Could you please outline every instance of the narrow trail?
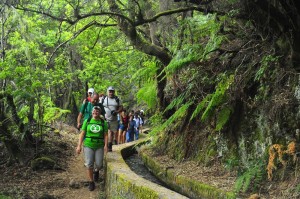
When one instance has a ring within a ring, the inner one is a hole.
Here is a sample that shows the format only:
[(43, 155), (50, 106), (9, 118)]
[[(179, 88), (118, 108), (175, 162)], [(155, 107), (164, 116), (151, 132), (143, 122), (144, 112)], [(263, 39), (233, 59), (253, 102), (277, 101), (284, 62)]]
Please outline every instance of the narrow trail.
[(88, 180), (86, 171), (86, 167), (84, 165), (84, 159), (83, 152), (79, 155), (75, 153), (75, 150), (79, 134), (69, 133), (64, 135), (65, 138), (68, 137), (67, 139), (72, 142), (72, 146), (75, 146), (71, 150), (71, 156), (67, 160), (67, 166), (64, 172), (55, 173), (52, 179), (56, 179), (61, 182), (62, 182), (63, 186), (58, 186), (48, 193), (53, 196), (58, 198), (69, 199), (95, 199), (104, 198), (104, 187), (103, 174), (104, 176), (103, 169), (100, 173), (100, 182), (96, 182), (96, 187), (94, 191), (88, 191)]
[[(59, 188), (53, 191), (54, 192), (50, 195), (58, 196), (65, 199), (74, 199), (78, 198), (85, 199), (94, 199), (99, 198), (99, 192), (101, 189), (101, 183), (96, 183), (96, 189), (93, 191), (88, 191), (86, 169), (84, 166), (83, 154), (78, 155), (74, 154), (74, 156), (69, 162), (68, 169), (64, 172), (57, 174), (57, 178), (61, 179), (67, 183), (68, 183), (65, 187)], [(78, 188), (72, 188), (69, 186), (73, 186)]]

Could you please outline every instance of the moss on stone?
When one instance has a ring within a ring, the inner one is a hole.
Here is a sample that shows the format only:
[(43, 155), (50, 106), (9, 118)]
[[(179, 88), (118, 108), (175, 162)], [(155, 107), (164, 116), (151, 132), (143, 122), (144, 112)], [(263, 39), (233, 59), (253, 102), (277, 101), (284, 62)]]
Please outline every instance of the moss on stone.
[[(187, 198), (179, 194), (169, 190), (165, 188), (150, 182), (137, 175), (132, 172), (126, 164), (121, 155), (126, 154), (130, 146), (132, 148), (135, 143), (132, 143), (132, 145), (128, 144), (124, 148), (118, 149), (113, 153), (109, 153), (106, 157), (106, 188), (105, 186), (106, 192), (106, 198), (143, 198), (147, 199), (170, 198)], [(126, 150), (123, 153), (122, 150)]]
[(49, 157), (44, 156), (44, 157), (37, 158), (31, 161), (31, 168), (34, 170), (51, 169), (53, 169), (55, 165), (55, 161)]
[(198, 182), (198, 181), (187, 178), (183, 176), (177, 175), (171, 170), (167, 170), (163, 167), (161, 166), (145, 153), (141, 152), (141, 156), (143, 161), (148, 168), (152, 171), (154, 175), (173, 189), (178, 192), (191, 198), (205, 198), (209, 199), (222, 198), (236, 198), (235, 194), (232, 192), (227, 192), (206, 184)]

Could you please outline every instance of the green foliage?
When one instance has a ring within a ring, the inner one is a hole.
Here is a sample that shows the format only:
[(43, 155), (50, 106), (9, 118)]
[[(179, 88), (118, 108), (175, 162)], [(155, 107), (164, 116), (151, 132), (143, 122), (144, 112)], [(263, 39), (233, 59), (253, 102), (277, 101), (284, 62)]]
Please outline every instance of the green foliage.
[(144, 85), (139, 91), (138, 91), (136, 95), (137, 99), (137, 101), (139, 104), (146, 103), (147, 107), (151, 110), (155, 110), (155, 109), (157, 105), (156, 90), (156, 86), (155, 82), (150, 82), (145, 84)]
[(235, 169), (239, 164), (240, 160), (236, 157), (234, 156), (230, 158), (226, 160), (225, 159), (224, 166), (224, 167), (230, 171), (235, 170)]
[(62, 116), (66, 114), (72, 112), (69, 110), (64, 110), (60, 108), (54, 106), (54, 105), (50, 98), (44, 98), (43, 101), (44, 110), (43, 121), (47, 123), (50, 123), (57, 120), (62, 118)]
[(202, 50), (203, 50), (201, 46), (199, 45), (185, 45), (185, 47), (181, 50), (178, 51), (171, 61), (168, 66), (164, 67), (166, 68), (164, 69), (167, 75), (171, 75), (175, 73), (179, 70), (188, 65), (189, 63), (194, 62), (200, 59), (199, 54), (201, 54)]
[(224, 76), (218, 84), (216, 88), (216, 90), (212, 96), (211, 99), (208, 104), (201, 117), (201, 120), (204, 121), (208, 119), (214, 112), (217, 108), (219, 106), (223, 104), (226, 100), (226, 92), (230, 87), (234, 80), (234, 76), (232, 75), (228, 76)]
[(228, 121), (233, 110), (231, 109), (233, 108), (225, 107), (223, 108), (222, 108), (220, 112), (217, 115), (217, 121), (215, 130), (218, 131), (220, 131), (223, 127)]
[[(224, 36), (218, 34), (222, 21), (216, 20), (216, 15), (203, 15), (195, 12), (195, 16), (191, 18), (187, 18), (181, 25), (188, 28), (184, 28), (184, 34), (193, 36), (189, 39), (180, 40), (175, 42), (176, 46), (170, 46), (171, 49), (173, 49), (174, 55), (169, 65), (165, 67), (165, 71), (167, 75), (171, 75), (175, 73), (189, 64), (196, 61), (205, 60), (209, 58), (210, 53), (217, 49), (224, 40)], [(208, 36), (209, 36), (206, 42), (199, 42)], [(179, 42), (182, 46), (183, 45), (180, 49), (176, 49)], [(194, 41), (196, 42), (190, 42), (190, 40)]]
[(271, 63), (277, 62), (279, 58), (280, 57), (275, 57), (271, 55), (270, 55), (263, 57), (261, 61), (261, 65), (257, 72), (256, 72), (254, 80), (257, 81), (261, 80), (263, 78), (261, 77), (266, 77), (266, 72), (268, 69)]
[(166, 107), (165, 111), (170, 110), (174, 108), (178, 109), (178, 107), (180, 107), (183, 103), (185, 99), (185, 95), (187, 94), (183, 93), (181, 94), (177, 97), (173, 99), (171, 103)]
[(191, 120), (198, 116), (204, 108), (206, 108), (211, 99), (213, 95), (212, 94), (208, 94), (197, 106), (193, 113), (192, 114), (191, 118), (189, 119)]
[(3, 199), (12, 199), (10, 196), (2, 195), (0, 192), (0, 198)]
[(193, 102), (187, 102), (189, 103), (182, 104), (180, 108), (170, 117), (165, 121), (164, 121), (162, 125), (156, 126), (155, 126), (151, 132), (152, 135), (156, 135), (158, 133), (163, 131), (167, 129), (170, 130), (177, 127), (178, 124), (180, 124), (181, 120), (185, 118), (187, 115), (188, 108), (189, 108), (192, 103)]
[(236, 182), (235, 186), (235, 190), (236, 192), (240, 192), (241, 191), (245, 193), (246, 192), (249, 190), (252, 191), (257, 191), (256, 189), (258, 188), (260, 183), (264, 180), (266, 174), (265, 169), (265, 164), (262, 162), (256, 162), (256, 164), (252, 165), (248, 168), (246, 170), (241, 176), (239, 176)]
[(299, 193), (300, 193), (300, 184), (298, 184), (295, 189), (296, 192)]

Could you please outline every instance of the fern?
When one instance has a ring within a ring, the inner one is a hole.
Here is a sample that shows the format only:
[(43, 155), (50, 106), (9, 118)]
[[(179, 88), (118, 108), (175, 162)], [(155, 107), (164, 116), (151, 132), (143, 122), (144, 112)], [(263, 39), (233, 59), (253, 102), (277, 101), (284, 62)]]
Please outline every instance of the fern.
[(146, 61), (142, 64), (146, 67), (144, 67), (138, 70), (134, 73), (130, 79), (131, 79), (131, 82), (135, 82), (140, 80), (141, 79), (148, 81), (153, 81), (153, 77), (155, 77), (157, 69), (157, 66), (155, 62), (153, 61)]
[(234, 77), (235, 76), (231, 75), (229, 77), (219, 83), (215, 92), (212, 96), (211, 100), (209, 102), (207, 107), (202, 115), (201, 120), (204, 121), (208, 119), (214, 112), (216, 108), (222, 104), (226, 99), (226, 92), (229, 88), (232, 83), (233, 83)]
[(199, 54), (203, 51), (202, 47), (198, 44), (196, 45), (187, 45), (181, 50), (177, 52), (177, 53), (168, 65), (168, 67), (167, 65), (164, 70), (168, 76), (173, 74), (184, 67), (185, 66), (186, 66), (190, 63), (196, 61), (200, 59)]
[(189, 107), (192, 103), (193, 102), (189, 102), (185, 104), (184, 104), (170, 117), (161, 125), (159, 125), (155, 126), (151, 132), (151, 135), (155, 135), (159, 132), (163, 131), (167, 129), (170, 129), (170, 127), (176, 127), (176, 122), (182, 119), (187, 116), (187, 111)]
[(224, 40), (224, 36), (219, 36), (215, 34), (217, 33), (212, 33), (210, 37), (210, 39), (206, 45), (203, 53), (201, 57), (202, 61), (203, 60), (210, 58), (208, 56), (209, 54), (217, 49), (223, 41)]
[(258, 71), (256, 72), (254, 80), (257, 81), (258, 81), (265, 75), (267, 70), (268, 70), (269, 67), (272, 62), (277, 62), (279, 58), (278, 56), (273, 57), (272, 55), (268, 55), (264, 57), (263, 58), (261, 62), (261, 65)]
[(245, 193), (246, 192), (249, 190), (254, 191), (258, 188), (258, 186), (263, 180), (265, 176), (264, 175), (264, 163), (260, 162), (261, 163), (255, 164), (256, 165), (250, 167), (239, 177), (238, 178), (235, 184), (235, 190), (236, 192), (240, 192), (241, 191)]
[(138, 103), (141, 104), (143, 102), (145, 102), (147, 105), (149, 109), (155, 109), (157, 104), (156, 91), (156, 84), (154, 82), (151, 82), (144, 84), (142, 88), (138, 91), (136, 95)]
[(179, 107), (182, 103), (183, 104), (184, 99), (185, 97), (185, 93), (183, 93), (174, 99), (172, 101), (166, 108), (165, 111), (169, 110), (175, 107)]
[(219, 113), (217, 117), (217, 122), (215, 130), (218, 131), (220, 131), (223, 127), (228, 121), (230, 117), (232, 110), (231, 108), (226, 107), (222, 109)]
[(206, 107), (208, 103), (211, 99), (212, 98), (212, 94), (207, 95), (199, 104), (198, 104), (196, 108), (192, 114), (191, 119), (190, 117), (190, 121), (199, 115), (202, 110)]

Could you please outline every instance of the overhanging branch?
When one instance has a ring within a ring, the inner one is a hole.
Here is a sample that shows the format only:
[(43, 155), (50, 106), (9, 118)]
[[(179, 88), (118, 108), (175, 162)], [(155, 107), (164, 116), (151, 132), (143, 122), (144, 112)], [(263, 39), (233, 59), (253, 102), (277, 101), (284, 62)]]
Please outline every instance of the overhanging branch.
[(74, 34), (71, 38), (61, 43), (57, 46), (56, 47), (50, 56), (50, 57), (47, 64), (47, 68), (48, 68), (54, 55), (57, 51), (60, 48), (77, 37), (78, 36), (83, 32), (89, 28), (93, 26), (103, 27), (116, 26), (116, 24), (101, 24), (95, 21), (94, 21), (92, 22), (91, 22), (85, 26), (75, 33)]
[(177, 8), (179, 9), (169, 10), (165, 11), (157, 14), (151, 18), (142, 20), (143, 21), (138, 21), (133, 25), (137, 26), (142, 25), (146, 23), (150, 23), (155, 21), (159, 18), (163, 16), (166, 16), (174, 14), (179, 13), (190, 11), (196, 11), (208, 13), (217, 13), (221, 15), (224, 15), (228, 13), (217, 11), (211, 9), (198, 7), (196, 6), (191, 6), (193, 7)]

